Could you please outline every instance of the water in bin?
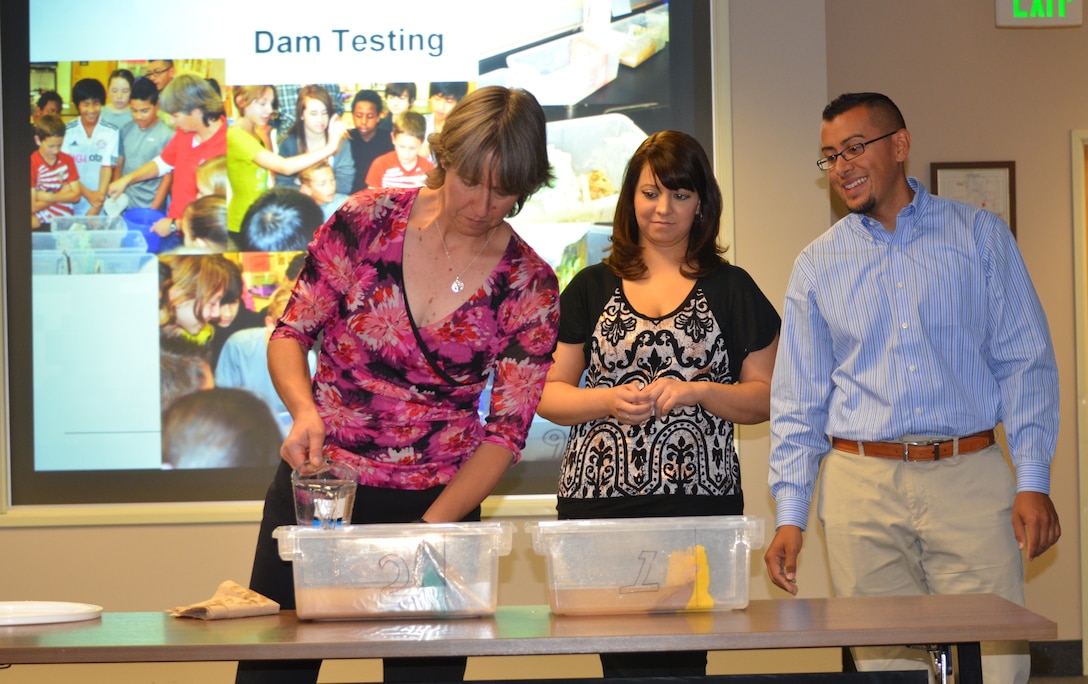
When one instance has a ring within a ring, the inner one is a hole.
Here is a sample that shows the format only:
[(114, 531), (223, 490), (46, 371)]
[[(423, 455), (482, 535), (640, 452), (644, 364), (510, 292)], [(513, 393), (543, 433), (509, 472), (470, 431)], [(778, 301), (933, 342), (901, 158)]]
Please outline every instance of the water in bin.
[(295, 503), (297, 525), (330, 529), (345, 524), (350, 524), (358, 477), (358, 472), (348, 464), (332, 461), (327, 461), (319, 466), (314, 466), (307, 460), (293, 471), (291, 476)]
[(143, 234), (147, 244), (147, 251), (151, 253), (158, 253), (161, 248), (161, 237), (150, 229), (155, 222), (165, 217), (164, 213), (158, 210), (148, 208), (137, 207), (127, 209), (121, 214), (127, 227), (131, 230), (139, 231)]

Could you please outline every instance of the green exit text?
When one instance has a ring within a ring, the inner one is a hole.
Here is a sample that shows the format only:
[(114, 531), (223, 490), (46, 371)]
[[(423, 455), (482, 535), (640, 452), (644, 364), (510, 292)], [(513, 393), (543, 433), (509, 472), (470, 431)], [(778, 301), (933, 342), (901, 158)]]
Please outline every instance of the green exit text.
[(1030, 0), (1030, 9), (1024, 9), (1024, 5), (1029, 4), (1023, 0), (1012, 0), (1013, 10), (1013, 16), (1017, 18), (1043, 18), (1066, 17), (1066, 0)]

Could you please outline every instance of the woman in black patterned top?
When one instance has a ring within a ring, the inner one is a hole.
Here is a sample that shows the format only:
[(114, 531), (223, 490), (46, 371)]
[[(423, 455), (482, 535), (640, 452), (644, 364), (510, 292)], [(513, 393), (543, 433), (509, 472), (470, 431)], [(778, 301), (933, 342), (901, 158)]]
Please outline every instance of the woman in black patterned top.
[[(538, 410), (541, 417), (571, 428), (562, 463), (557, 508), (561, 519), (741, 514), (743, 510), (740, 469), (734, 446), (733, 423), (752, 424), (768, 420), (770, 386), (781, 318), (748, 274), (724, 260), (718, 242), (722, 197), (705, 151), (693, 137), (677, 131), (663, 131), (646, 138), (629, 162), (617, 203), (610, 253), (605, 260), (578, 273), (562, 293), (559, 341)], [(605, 676), (651, 676), (705, 674), (706, 652), (601, 655)]]

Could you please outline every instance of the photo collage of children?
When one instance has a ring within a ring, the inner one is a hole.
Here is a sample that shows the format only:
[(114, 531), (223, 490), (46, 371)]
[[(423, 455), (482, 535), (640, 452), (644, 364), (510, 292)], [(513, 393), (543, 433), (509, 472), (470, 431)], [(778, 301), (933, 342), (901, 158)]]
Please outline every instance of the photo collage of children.
[(433, 164), (425, 141), (431, 132), (441, 129), (447, 112), (469, 91), (469, 82), (260, 85), (225, 84), (223, 60), (154, 59), (150, 60), (58, 63), (50, 87), (33, 88), (31, 180), (34, 273), (120, 274), (158, 270), (163, 468), (273, 467), (292, 419), (272, 386), (266, 363), (267, 338), (285, 307), (315, 230), (353, 193), (367, 187), (420, 187)]

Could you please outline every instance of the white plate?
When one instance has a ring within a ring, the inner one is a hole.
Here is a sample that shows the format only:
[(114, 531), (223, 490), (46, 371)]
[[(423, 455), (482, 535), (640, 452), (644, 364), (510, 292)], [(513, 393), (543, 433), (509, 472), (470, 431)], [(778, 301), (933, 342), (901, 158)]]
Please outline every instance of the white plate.
[(78, 603), (38, 601), (9, 601), (0, 603), (0, 626), (58, 623), (88, 620), (98, 618), (104, 609), (97, 605)]

